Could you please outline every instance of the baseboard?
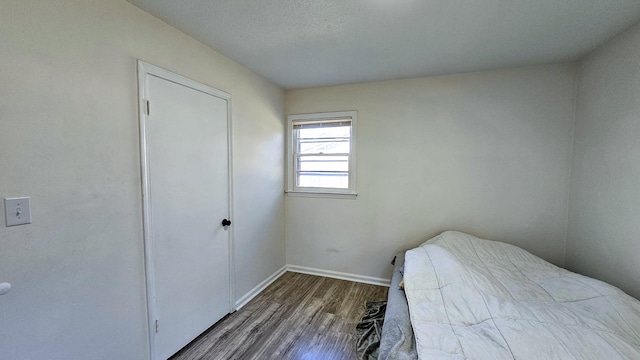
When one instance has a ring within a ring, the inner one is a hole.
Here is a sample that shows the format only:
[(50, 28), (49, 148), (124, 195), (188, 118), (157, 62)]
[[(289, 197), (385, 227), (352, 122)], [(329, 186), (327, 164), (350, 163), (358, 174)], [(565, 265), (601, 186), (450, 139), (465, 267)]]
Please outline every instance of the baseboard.
[(241, 309), (244, 306), (251, 300), (281, 276), (287, 271), (287, 266), (284, 266), (278, 270), (271, 275), (236, 301), (235, 305), (236, 311)]
[(288, 264), (285, 269), (288, 271), (307, 274), (326, 277), (363, 283), (390, 287), (390, 279), (380, 278), (347, 273), (320, 269)]
[(390, 279), (380, 278), (327, 270), (320, 269), (288, 264), (275, 272), (236, 301), (235, 305), (236, 311), (240, 309), (261, 292), (280, 277), (287, 271), (326, 277), (362, 283), (384, 286), (390, 286)]

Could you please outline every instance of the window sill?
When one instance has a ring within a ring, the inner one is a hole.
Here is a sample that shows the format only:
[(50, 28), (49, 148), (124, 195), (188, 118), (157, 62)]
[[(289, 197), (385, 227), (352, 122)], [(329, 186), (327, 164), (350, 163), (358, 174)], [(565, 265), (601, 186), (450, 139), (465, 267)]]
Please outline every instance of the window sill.
[(285, 191), (286, 195), (292, 197), (299, 197), (322, 198), (345, 199), (355, 200), (357, 197), (357, 193), (341, 193), (319, 192), (314, 192), (308, 191), (310, 192), (300, 191)]

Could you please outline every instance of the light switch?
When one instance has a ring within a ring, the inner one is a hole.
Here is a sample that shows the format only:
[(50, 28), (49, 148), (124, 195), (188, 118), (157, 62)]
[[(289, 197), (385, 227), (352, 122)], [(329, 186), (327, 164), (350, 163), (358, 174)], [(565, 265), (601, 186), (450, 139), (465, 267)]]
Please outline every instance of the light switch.
[(30, 197), (23, 197), (21, 198), (5, 198), (5, 207), (6, 227), (18, 225), (27, 224), (31, 223), (30, 202)]

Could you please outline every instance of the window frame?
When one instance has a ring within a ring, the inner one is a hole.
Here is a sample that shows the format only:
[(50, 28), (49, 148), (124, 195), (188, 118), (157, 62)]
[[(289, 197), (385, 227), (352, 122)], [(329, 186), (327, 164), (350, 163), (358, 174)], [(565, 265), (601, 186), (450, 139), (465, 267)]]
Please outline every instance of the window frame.
[[(290, 196), (324, 197), (335, 198), (354, 198), (357, 196), (356, 187), (356, 140), (357, 118), (357, 111), (340, 111), (336, 112), (328, 112), (288, 115), (286, 131), (287, 141), (287, 148), (286, 152), (287, 158), (287, 182), (285, 192)], [(351, 119), (350, 150), (349, 154), (348, 179), (348, 188), (298, 187), (296, 180), (295, 158), (300, 155), (295, 153), (297, 141), (293, 128), (294, 123), (298, 121), (319, 121), (336, 120), (339, 119)]]

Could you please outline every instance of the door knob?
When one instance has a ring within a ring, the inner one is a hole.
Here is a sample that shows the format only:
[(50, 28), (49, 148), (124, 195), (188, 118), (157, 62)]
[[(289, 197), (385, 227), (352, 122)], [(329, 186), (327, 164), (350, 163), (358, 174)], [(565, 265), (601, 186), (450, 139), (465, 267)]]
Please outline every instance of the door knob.
[(231, 225), (231, 221), (227, 219), (223, 219), (222, 222), (222, 226), (227, 226)]

